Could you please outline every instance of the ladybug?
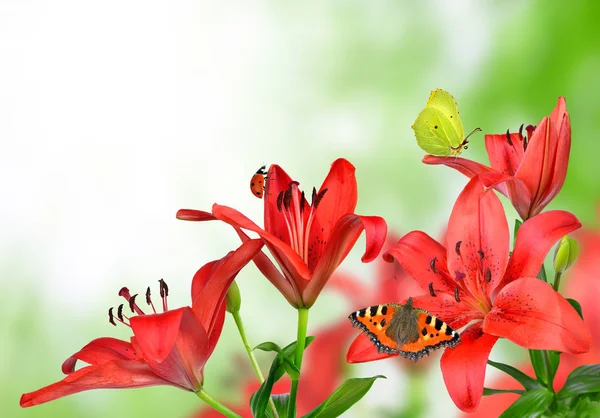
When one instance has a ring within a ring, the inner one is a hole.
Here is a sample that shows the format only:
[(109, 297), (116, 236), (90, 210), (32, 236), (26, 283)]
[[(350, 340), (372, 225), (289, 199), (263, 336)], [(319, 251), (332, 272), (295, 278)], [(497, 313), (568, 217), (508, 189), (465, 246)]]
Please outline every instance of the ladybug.
[(260, 199), (264, 196), (263, 195), (265, 185), (266, 175), (268, 174), (266, 170), (266, 165), (262, 165), (256, 172), (252, 177), (250, 183), (250, 189), (253, 195)]

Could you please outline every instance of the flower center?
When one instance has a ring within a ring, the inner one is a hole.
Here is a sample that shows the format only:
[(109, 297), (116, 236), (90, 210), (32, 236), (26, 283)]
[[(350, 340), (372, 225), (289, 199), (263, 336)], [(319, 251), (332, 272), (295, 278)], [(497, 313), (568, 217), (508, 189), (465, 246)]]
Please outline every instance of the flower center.
[[(519, 135), (518, 137), (522, 143), (523, 149), (525, 151), (529, 143), (534, 132), (536, 127), (532, 125), (525, 126), (526, 133), (527, 134), (523, 135), (524, 124), (522, 124), (519, 129)], [(509, 145), (513, 146), (513, 142), (511, 138), (510, 132), (511, 131), (507, 130), (506, 135), (506, 139)]]
[[(142, 315), (146, 315), (142, 309), (139, 306), (136, 301), (138, 294), (131, 295), (129, 289), (126, 287), (122, 287), (118, 295), (124, 297), (128, 303), (132, 314)], [(109, 321), (112, 325), (117, 326), (115, 320), (125, 325), (130, 327), (129, 318), (123, 312), (124, 304), (118, 305), (116, 316), (114, 313), (114, 308), (112, 307), (108, 310)], [(167, 296), (168, 298), (168, 287), (166, 283), (163, 279), (159, 279), (160, 287), (160, 294), (162, 301), (163, 312), (168, 311)], [(146, 303), (151, 307), (154, 314), (156, 310), (152, 301), (150, 287), (148, 287), (145, 294)]]
[(279, 193), (277, 200), (277, 208), (284, 218), (289, 236), (290, 247), (299, 255), (308, 266), (309, 258), (309, 240), (310, 232), (315, 212), (319, 204), (325, 195), (328, 189), (324, 189), (317, 194), (315, 187), (313, 187), (311, 204), (309, 206), (306, 200), (304, 191), (300, 192), (298, 187), (299, 183), (293, 180), (289, 185), (288, 189)]

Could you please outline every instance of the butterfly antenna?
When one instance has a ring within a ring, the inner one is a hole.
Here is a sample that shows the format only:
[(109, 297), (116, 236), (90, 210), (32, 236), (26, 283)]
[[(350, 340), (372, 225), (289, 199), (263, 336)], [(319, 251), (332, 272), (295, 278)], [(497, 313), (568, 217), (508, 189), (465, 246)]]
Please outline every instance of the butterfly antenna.
[(481, 132), (483, 130), (480, 128), (476, 128), (468, 134), (465, 138), (463, 142), (464, 143), (466, 143), (468, 138), (472, 135), (477, 132)]

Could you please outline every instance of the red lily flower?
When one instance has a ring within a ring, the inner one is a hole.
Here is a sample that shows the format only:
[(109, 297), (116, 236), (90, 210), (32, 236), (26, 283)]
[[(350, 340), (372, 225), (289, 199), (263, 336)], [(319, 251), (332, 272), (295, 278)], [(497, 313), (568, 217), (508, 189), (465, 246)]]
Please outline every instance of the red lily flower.
[(357, 186), (354, 166), (344, 159), (338, 159), (333, 163), (329, 173), (318, 192), (313, 188), (312, 203), (308, 204), (304, 194), (298, 187), (299, 183), (292, 180), (284, 170), (275, 164), (271, 166), (268, 173), (264, 201), (264, 230), (234, 208), (213, 204), (212, 213), (183, 209), (178, 211), (177, 218), (192, 221), (220, 220), (233, 226), (242, 240), (249, 239), (240, 229), (252, 230), (261, 237), (280, 267), (281, 273), (262, 251), (254, 260), (260, 270), (286, 298), (291, 305), (297, 308), (308, 308), (312, 306), (330, 277), (349, 252), (364, 229), (366, 233), (366, 251), (362, 258), (362, 262), (370, 262), (378, 255), (384, 242), (387, 229), (385, 222), (381, 217), (356, 215), (354, 211), (357, 203)]
[(565, 180), (571, 143), (571, 129), (569, 115), (566, 110), (565, 98), (559, 97), (557, 105), (549, 117), (544, 117), (536, 129), (531, 125), (527, 127), (527, 138), (522, 132), (490, 135), (485, 136), (486, 149), (490, 160), (491, 168), (465, 158), (447, 158), (428, 155), (423, 158), (425, 164), (443, 164), (453, 168), (471, 178), (479, 174), (486, 185), (494, 185), (497, 190), (509, 198), (523, 220), (527, 219), (541, 212), (546, 205), (558, 194)]
[[(572, 353), (582, 353), (589, 350), (591, 338), (574, 308), (548, 284), (535, 278), (549, 249), (561, 237), (579, 227), (580, 223), (572, 214), (562, 211), (552, 211), (538, 215), (523, 223), (518, 233), (514, 250), (509, 259), (509, 230), (503, 208), (497, 196), (484, 188), (477, 176), (470, 181), (457, 200), (449, 220), (446, 248), (421, 231), (414, 231), (404, 236), (393, 248), (383, 255), (386, 260), (396, 259), (424, 289), (432, 287), (434, 292), (413, 299), (414, 305), (435, 314), (455, 330), (470, 324), (461, 334), (462, 343), (452, 349), (446, 349), (441, 359), (441, 368), (449, 394), (457, 406), (464, 411), (472, 411), (476, 409), (482, 394), (487, 358), (498, 338), (504, 337), (525, 348), (554, 350)], [(384, 358), (374, 348), (372, 359)]]
[[(598, 280), (600, 276), (600, 264), (598, 260), (600, 256), (600, 230), (582, 230), (577, 236), (581, 251), (578, 260), (567, 272), (568, 275), (564, 294), (580, 302), (585, 320), (584, 321), (585, 326), (590, 332), (592, 339), (592, 346), (589, 352), (577, 355), (566, 353), (562, 353), (559, 367), (554, 380), (554, 389), (557, 393), (563, 386), (569, 374), (576, 368), (583, 365), (600, 363), (600, 328), (596, 325), (600, 319), (600, 306), (597, 302), (600, 298), (600, 284)], [(467, 417), (480, 417), (497, 416), (517, 399), (519, 395), (507, 393), (489, 396), (482, 399), (479, 409), (482, 413), (470, 414)], [(502, 374), (499, 378), (491, 382), (488, 386), (495, 389), (522, 389), (521, 385), (513, 378), (506, 374)], [(535, 376), (532, 366), (528, 364), (524, 364), (518, 369), (533, 377)]]
[[(122, 288), (119, 294), (127, 300), (132, 312), (139, 314), (128, 319), (123, 313), (123, 304), (119, 308), (116, 318), (111, 307), (108, 320), (116, 326), (115, 320), (131, 327), (134, 335), (129, 342), (107, 337), (95, 339), (65, 361), (61, 370), (67, 375), (63, 380), (22, 396), (19, 405), (26, 407), (37, 405), (86, 390), (106, 388), (131, 388), (158, 385), (169, 385), (196, 392), (203, 386), (203, 366), (212, 353), (220, 336), (225, 316), (225, 296), (229, 286), (239, 271), (259, 252), (263, 245), (260, 240), (250, 240), (223, 258), (206, 264), (195, 274), (192, 285), (192, 305), (168, 311), (167, 301), (168, 287), (161, 279), (161, 293), (164, 313), (145, 314), (136, 302), (136, 295), (131, 296), (127, 288)], [(145, 299), (155, 312), (148, 287)], [(90, 365), (74, 370), (78, 359)]]
[[(299, 415), (306, 414), (314, 409), (326, 399), (337, 387), (343, 380), (343, 348), (355, 331), (350, 327), (345, 327), (348, 321), (344, 318), (343, 322), (338, 323), (316, 332), (315, 339), (307, 349), (302, 370), (302, 385), (299, 386), (297, 399)], [(272, 393), (277, 394), (290, 393), (290, 380), (285, 377), (275, 383)], [(244, 399), (250, 399), (251, 395), (261, 386), (255, 378), (247, 381), (243, 386)], [(253, 418), (248, 403), (247, 400), (243, 403), (229, 408), (244, 418)], [(196, 418), (209, 418), (221, 416), (213, 410), (205, 408), (193, 416)]]

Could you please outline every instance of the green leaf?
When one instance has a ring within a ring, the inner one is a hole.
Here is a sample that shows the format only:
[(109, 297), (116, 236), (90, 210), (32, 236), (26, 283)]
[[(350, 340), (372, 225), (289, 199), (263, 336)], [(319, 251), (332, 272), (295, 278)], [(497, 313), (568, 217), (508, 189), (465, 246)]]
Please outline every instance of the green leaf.
[(280, 417), (285, 417), (287, 413), (289, 401), (289, 393), (285, 393), (287, 394), (273, 395), (272, 397), (275, 406), (278, 413)]
[(557, 413), (552, 415), (552, 418), (595, 418), (600, 417), (600, 403), (596, 400), (584, 395), (568, 405), (560, 405)]
[[(274, 383), (280, 379), (286, 371), (286, 366), (295, 354), (296, 346), (296, 340), (282, 349), (276, 344), (272, 342), (267, 342), (260, 344), (254, 349), (260, 349), (264, 351), (274, 351), (278, 353), (274, 359), (267, 378), (255, 393), (250, 397), (250, 406), (252, 414), (256, 418), (267, 418), (271, 415), (268, 411), (268, 401), (271, 394)], [(305, 341), (305, 346), (308, 346), (314, 340), (314, 336), (308, 336)]]
[(568, 377), (562, 389), (558, 393), (557, 395), (559, 399), (565, 399), (573, 396), (577, 396), (586, 393), (600, 392), (600, 364), (588, 365), (577, 367)]
[(585, 319), (583, 317), (582, 308), (580, 304), (577, 300), (570, 298), (566, 298), (566, 299), (575, 309), (581, 318), (581, 319)]
[[(296, 348), (296, 340), (282, 349), (275, 343), (271, 342), (264, 342), (255, 347), (254, 350), (258, 349), (267, 352), (272, 351), (282, 355), (286, 359), (278, 370), (274, 380), (277, 381), (287, 372), (293, 380), (298, 380), (299, 372), (295, 365), (294, 360)], [(305, 350), (315, 338), (314, 336), (308, 336), (305, 341)]]
[(545, 388), (540, 388), (533, 390), (527, 392), (517, 400), (499, 416), (502, 418), (525, 417), (533, 418), (541, 416), (548, 408), (552, 403), (554, 399), (554, 393)]
[(318, 407), (308, 414), (305, 415), (301, 418), (331, 418), (338, 417), (363, 397), (369, 390), (376, 379), (386, 377), (381, 375), (368, 378), (352, 378), (345, 381), (322, 403)]
[(514, 378), (527, 390), (533, 390), (545, 387), (541, 383), (534, 379), (517, 369), (511, 366), (501, 363), (494, 362), (488, 359), (488, 364), (508, 374)]
[(513, 235), (514, 233), (514, 239), (516, 242), (516, 239), (518, 231), (522, 224), (522, 223), (523, 222), (518, 219), (515, 220), (514, 230)]
[(522, 395), (526, 392), (523, 390), (503, 389), (498, 389), (488, 388), (484, 387), (483, 392), (483, 396), (488, 396), (498, 394), (505, 394), (510, 393)]
[(548, 282), (545, 267), (543, 263), (537, 277), (538, 279), (544, 281), (544, 282)]
[(555, 351), (541, 350), (529, 350), (530, 357), (532, 365), (536, 374), (537, 379), (550, 389), (552, 388), (553, 381), (560, 362), (560, 353)]
[(279, 379), (276, 377), (279, 368), (282, 368), (283, 362), (282, 358), (279, 354), (275, 357), (266, 380), (261, 385), (257, 391), (250, 397), (250, 407), (252, 414), (255, 418), (266, 418), (270, 415), (267, 412), (268, 403), (274, 383)]
[[(300, 371), (294, 363), (292, 357), (287, 355), (285, 351), (279, 347), (276, 343), (270, 342), (264, 342), (255, 347), (254, 350), (259, 349), (263, 351), (272, 351), (276, 352), (280, 355), (283, 360), (283, 365), (285, 370), (291, 378), (293, 380), (298, 380), (300, 375)], [(295, 349), (295, 343), (291, 343), (294, 345), (294, 351)]]

